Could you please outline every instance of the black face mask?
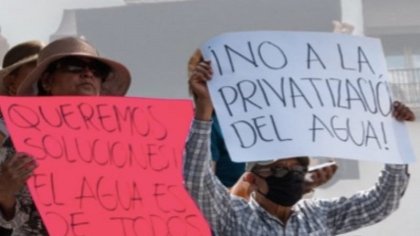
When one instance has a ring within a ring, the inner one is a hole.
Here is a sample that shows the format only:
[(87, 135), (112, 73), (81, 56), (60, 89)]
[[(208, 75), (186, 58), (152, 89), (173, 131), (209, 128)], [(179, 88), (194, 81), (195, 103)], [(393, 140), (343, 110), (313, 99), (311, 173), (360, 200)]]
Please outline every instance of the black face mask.
[(265, 178), (268, 185), (269, 190), (265, 197), (273, 202), (282, 206), (288, 207), (292, 206), (302, 198), (304, 190), (304, 175), (298, 173), (291, 171), (283, 177), (279, 177), (271, 176)]

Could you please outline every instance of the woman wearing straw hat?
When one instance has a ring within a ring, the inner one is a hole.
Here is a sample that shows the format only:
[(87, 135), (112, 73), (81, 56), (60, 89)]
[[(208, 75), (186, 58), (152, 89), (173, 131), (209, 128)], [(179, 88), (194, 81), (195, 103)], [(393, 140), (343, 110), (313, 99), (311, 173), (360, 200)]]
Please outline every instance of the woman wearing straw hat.
[[(127, 92), (131, 79), (128, 69), (123, 65), (117, 62), (100, 56), (95, 48), (84, 40), (72, 37), (57, 40), (46, 46), (39, 54), (38, 62), (35, 68), (22, 83), (17, 90), (17, 96), (69, 96), (73, 95), (82, 96), (97, 96), (101, 95), (122, 96)], [(0, 226), (13, 229), (13, 235), (47, 235), (47, 232), (24, 184), (31, 175), (36, 166), (34, 159), (30, 155), (23, 153), (15, 153), (13, 146), (8, 144), (3, 155), (0, 154), (0, 162), (4, 162), (0, 166)]]
[[(17, 88), (20, 84), (26, 77), (35, 67), (38, 54), (44, 46), (43, 42), (36, 40), (24, 42), (13, 47), (6, 53), (3, 59), (3, 63), (2, 68), (0, 71), (0, 95), (5, 95), (12, 96), (16, 95)], [(4, 126), (0, 124), (0, 145), (3, 141), (5, 136), (6, 131)]]
[[(30, 41), (24, 42), (17, 45), (8, 50), (4, 56), (3, 61), (2, 69), (0, 71), (0, 95), (5, 95), (12, 96), (16, 95), (17, 88), (20, 84), (26, 77), (35, 67), (37, 58), (40, 51), (44, 46), (43, 42), (36, 40), (32, 40)], [(0, 122), (0, 144), (3, 143), (7, 133), (6, 127)], [(1, 227), (0, 228), (0, 235), (10, 235), (12, 232)]]
[(23, 42), (11, 48), (5, 55), (3, 59), (3, 63), (2, 68), (0, 71), (0, 94), (12, 96), (16, 95), (17, 88), (20, 84), (32, 70), (36, 66), (36, 62), (39, 53), (44, 46), (43, 42), (36, 40), (31, 41)]

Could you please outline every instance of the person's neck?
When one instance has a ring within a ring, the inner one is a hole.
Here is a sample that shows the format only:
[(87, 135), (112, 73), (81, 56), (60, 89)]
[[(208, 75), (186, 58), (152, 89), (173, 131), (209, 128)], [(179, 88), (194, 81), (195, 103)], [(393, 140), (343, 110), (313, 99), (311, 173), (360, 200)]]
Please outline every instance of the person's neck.
[(277, 218), (286, 225), (287, 221), (292, 213), (293, 212), (292, 207), (287, 207), (276, 204), (266, 198), (261, 194), (257, 193), (255, 197), (255, 199), (262, 208), (263, 208), (269, 213)]

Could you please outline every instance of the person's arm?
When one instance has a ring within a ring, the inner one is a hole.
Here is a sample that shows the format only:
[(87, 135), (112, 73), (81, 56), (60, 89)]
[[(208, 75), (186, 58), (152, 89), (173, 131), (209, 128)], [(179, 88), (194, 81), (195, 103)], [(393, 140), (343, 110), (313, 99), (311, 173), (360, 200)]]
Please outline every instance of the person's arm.
[[(331, 201), (320, 202), (326, 208), (327, 222), (328, 226), (332, 229), (334, 234), (338, 234), (347, 232), (372, 224), (376, 223), (384, 219), (399, 207), (400, 200), (405, 192), (409, 180), (408, 165), (395, 165), (387, 164), (381, 174), (378, 183), (372, 189), (358, 193), (349, 198), (344, 197)], [(399, 121), (411, 121), (415, 120), (415, 114), (407, 106), (397, 101), (393, 103), (393, 117)]]
[(18, 153), (9, 158), (6, 159), (7, 153), (7, 148), (2, 148), (2, 157), (3, 161), (0, 165), (0, 226), (7, 228), (17, 228), (24, 224), (29, 218), (29, 213), (23, 209), (30, 209), (24, 206), (24, 202), (30, 203), (31, 199), (24, 200), (25, 196), (30, 196), (27, 194), (20, 194), (26, 191), (24, 188), (25, 181), (29, 178), (36, 167), (36, 163), (34, 162), (33, 158), (23, 153)]
[(210, 165), (210, 147), (211, 117), (213, 110), (206, 82), (211, 78), (211, 70), (209, 62), (201, 62), (191, 70), (189, 81), (189, 87), (194, 97), (195, 107), (195, 118), (192, 124), (185, 148), (183, 172), (184, 176), (185, 186), (203, 213), (215, 232), (223, 232), (223, 228), (227, 225), (235, 225), (235, 217), (232, 216), (232, 200), (228, 191), (217, 178), (212, 171)]
[(215, 117), (214, 113), (212, 117), (213, 121), (211, 129), (211, 144), (210, 142), (211, 148), (211, 157), (212, 161), (211, 162), (213, 173), (216, 173), (217, 163), (217, 161), (219, 161), (221, 154), (220, 155), (220, 150), (222, 147), (221, 142), (222, 138), (219, 132), (218, 132), (220, 128), (216, 122), (216, 115)]
[[(29, 216), (30, 213), (24, 210), (24, 209), (28, 209), (29, 210), (31, 208), (23, 206), (24, 202), (29, 202), (27, 201), (22, 200), (23, 196), (19, 194), (16, 198), (15, 204), (11, 210), (13, 211), (12, 213), (6, 216), (3, 215), (3, 212), (0, 212), (0, 226), (7, 229), (12, 229), (19, 228), (23, 225), (28, 221), (30, 217)], [(31, 198), (27, 200), (31, 201)], [(27, 195), (29, 196), (29, 192)]]
[(376, 223), (384, 219), (397, 209), (399, 206), (400, 200), (408, 184), (409, 178), (406, 165), (386, 165), (380, 176), (379, 180), (375, 186), (369, 190), (360, 192), (348, 198), (344, 197), (332, 200), (319, 201), (318, 203), (325, 211), (328, 226), (332, 231), (333, 234), (340, 234), (355, 230), (362, 227)]
[(194, 119), (186, 145), (184, 160), (184, 174), (185, 186), (195, 200), (201, 210), (212, 227), (212, 228), (217, 229), (221, 228), (220, 221), (223, 221), (223, 217), (228, 215), (228, 207), (231, 200), (229, 193), (226, 187), (224, 187), (211, 170), (209, 163), (209, 139), (211, 122), (195, 120)]

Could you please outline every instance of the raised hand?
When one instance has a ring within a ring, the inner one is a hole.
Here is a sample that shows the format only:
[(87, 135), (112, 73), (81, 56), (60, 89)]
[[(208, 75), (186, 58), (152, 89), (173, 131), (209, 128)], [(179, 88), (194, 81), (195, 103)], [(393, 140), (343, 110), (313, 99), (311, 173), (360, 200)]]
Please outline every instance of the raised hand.
[(328, 165), (320, 168), (316, 168), (312, 170), (311, 170), (307, 173), (307, 177), (305, 179), (305, 184), (304, 193), (308, 193), (314, 190), (315, 188), (320, 186), (326, 183), (333, 177), (337, 170), (338, 169), (338, 165), (334, 162), (328, 162), (332, 165)]
[(393, 110), (392, 115), (399, 121), (414, 121), (415, 119), (415, 115), (411, 109), (400, 102), (399, 101), (395, 101), (393, 104)]
[[(207, 83), (211, 78), (213, 73), (211, 68), (210, 61), (203, 61), (200, 52), (197, 50), (191, 58), (188, 66), (189, 68), (189, 88), (194, 98), (195, 103), (196, 107), (195, 115), (196, 119), (201, 120), (210, 120), (213, 109), (208, 88)], [(196, 58), (201, 58), (201, 61), (197, 61)]]
[(16, 194), (21, 190), (24, 185), (26, 181), (32, 174), (37, 165), (33, 157), (25, 153), (16, 153), (12, 158), (8, 159), (0, 165), (0, 206), (2, 211), (6, 211), (11, 208), (13, 208), (16, 200)]

